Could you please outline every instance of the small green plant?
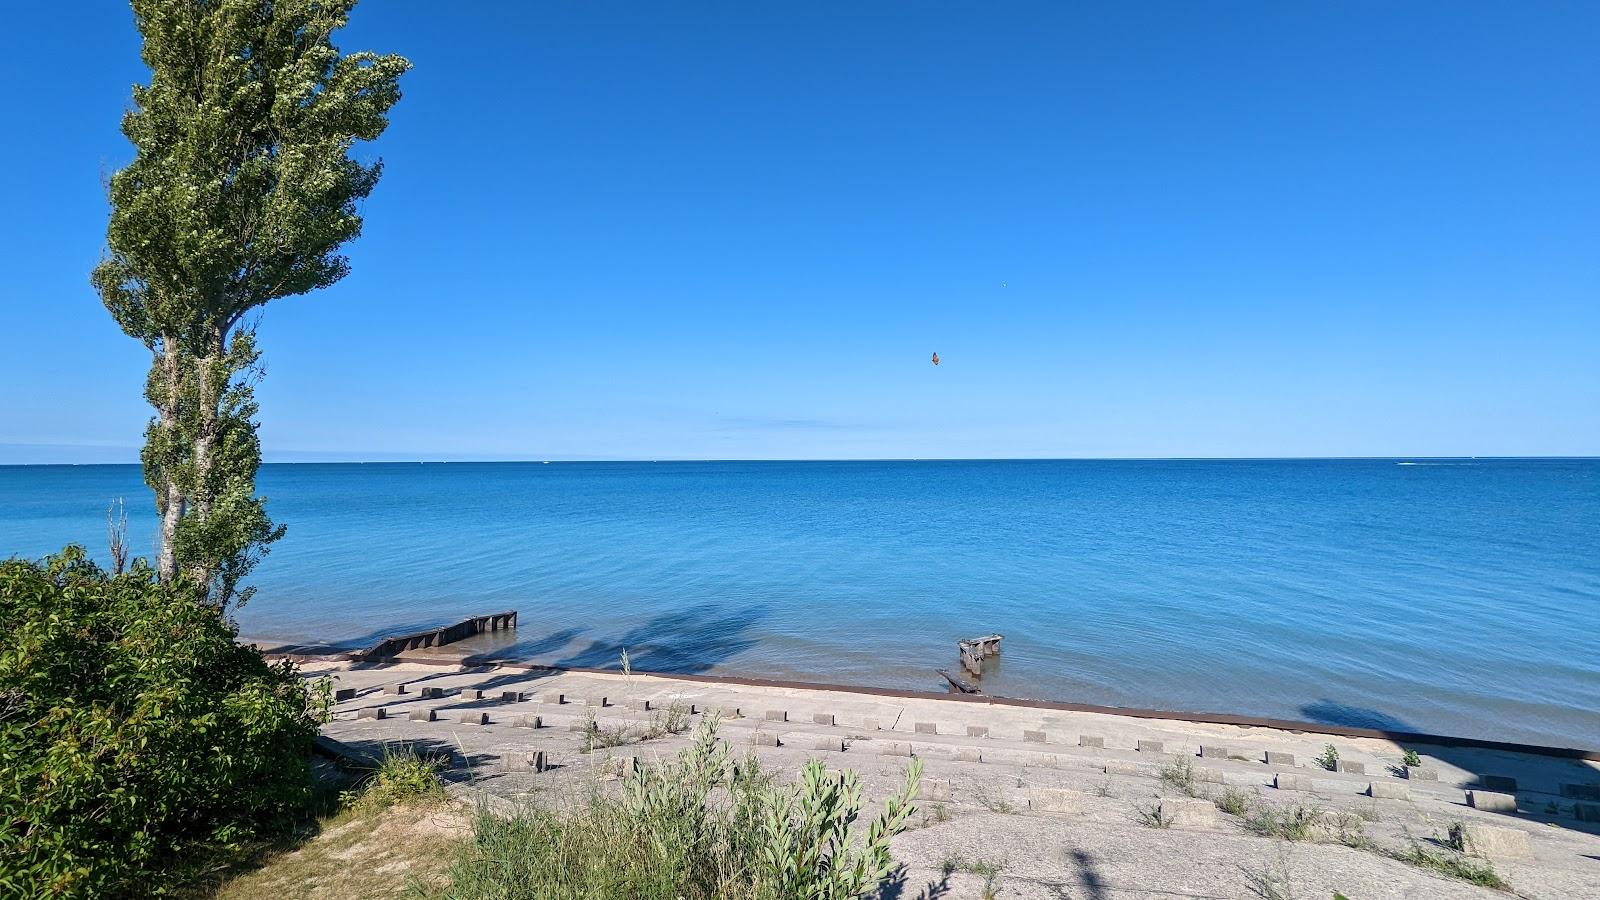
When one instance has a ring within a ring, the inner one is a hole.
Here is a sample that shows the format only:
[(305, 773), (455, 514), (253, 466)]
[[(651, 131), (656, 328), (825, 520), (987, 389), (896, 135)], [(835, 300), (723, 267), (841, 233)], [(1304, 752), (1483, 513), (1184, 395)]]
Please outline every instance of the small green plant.
[(1322, 809), (1297, 803), (1286, 806), (1263, 804), (1251, 810), (1244, 823), (1247, 830), (1262, 836), (1279, 838), (1293, 842), (1300, 842), (1314, 839), (1318, 825), (1324, 814)]
[(1326, 770), (1331, 771), (1337, 771), (1340, 756), (1335, 746), (1330, 743), (1326, 745), (1323, 752), (1315, 761)]
[(399, 804), (443, 799), (444, 794), (443, 785), (437, 773), (437, 764), (422, 758), (408, 748), (396, 749), (385, 747), (383, 756), (378, 766), (355, 789), (340, 792), (340, 804), (350, 808), (382, 809)]
[(1409, 749), (1403, 750), (1402, 763), (1404, 767), (1420, 767), (1422, 763), (1421, 757), (1415, 750)]
[(941, 873), (946, 877), (958, 872), (975, 875), (984, 878), (984, 884), (980, 895), (983, 900), (992, 900), (999, 895), (1003, 865), (983, 860), (968, 861), (958, 854), (949, 854), (941, 864)]
[(1244, 869), (1247, 881), (1253, 893), (1263, 900), (1295, 900), (1295, 896), (1287, 854), (1280, 844), (1275, 863), (1252, 869)]
[(942, 824), (950, 821), (952, 817), (948, 809), (944, 804), (935, 803), (921, 808), (921, 815), (919, 827), (930, 827), (937, 824)]
[(1173, 823), (1173, 819), (1164, 813), (1159, 802), (1146, 805), (1135, 804), (1134, 808), (1137, 821), (1151, 828), (1162, 829), (1170, 828)]
[(1403, 862), (1477, 885), (1500, 890), (1509, 890), (1509, 885), (1494, 869), (1491, 863), (1472, 859), (1458, 853), (1439, 852), (1426, 847), (1413, 839), (1406, 850), (1390, 854), (1395, 858)]
[(1243, 816), (1247, 813), (1257, 799), (1256, 795), (1243, 789), (1230, 787), (1226, 789), (1218, 796), (1214, 798), (1214, 802), (1218, 809), (1230, 815)]
[(1179, 756), (1173, 758), (1158, 771), (1158, 777), (1163, 783), (1191, 798), (1198, 794), (1198, 783), (1194, 765), (1188, 758)]
[(1110, 798), (1115, 796), (1112, 784), (1109, 778), (1105, 778), (1095, 788), (1096, 795), (1103, 798)]

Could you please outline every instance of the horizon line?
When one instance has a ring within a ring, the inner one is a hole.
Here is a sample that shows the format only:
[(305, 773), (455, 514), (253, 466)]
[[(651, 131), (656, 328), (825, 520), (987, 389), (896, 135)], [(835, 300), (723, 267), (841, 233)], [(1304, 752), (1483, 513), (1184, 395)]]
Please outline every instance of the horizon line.
[[(778, 457), (589, 457), (497, 458), (349, 459), (263, 461), (262, 466), (329, 465), (379, 465), (510, 464), (533, 465), (549, 464), (684, 463), (830, 463), (853, 462), (1255, 462), (1296, 461), (1449, 461), (1472, 460), (1503, 461), (1581, 461), (1600, 460), (1600, 455), (1574, 454), (1544, 455), (1337, 455), (1243, 456), (1141, 456), (983, 457), (820, 457), (800, 458)], [(139, 461), (125, 462), (87, 462), (0, 463), (0, 468), (81, 467), (143, 466)]]

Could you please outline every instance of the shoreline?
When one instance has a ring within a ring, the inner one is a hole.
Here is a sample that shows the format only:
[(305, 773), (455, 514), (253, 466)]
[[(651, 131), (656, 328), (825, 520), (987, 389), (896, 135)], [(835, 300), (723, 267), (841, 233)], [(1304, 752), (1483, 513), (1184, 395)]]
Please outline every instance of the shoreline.
[[(1600, 750), (1428, 733), (1345, 726), (1270, 717), (1199, 711), (1165, 710), (1085, 704), (1067, 701), (951, 693), (751, 676), (657, 672), (634, 669), (634, 675), (704, 684), (852, 694), (870, 697), (941, 701), (1010, 708), (1116, 716), (1125, 718), (1204, 725), (1223, 725), (1335, 737), (1375, 739), (1400, 744), (1487, 750), (1600, 763)], [(453, 654), (437, 646), (424, 652), (406, 652), (377, 662), (345, 649), (294, 644), (267, 645), (263, 640), (241, 638), (239, 643), (256, 646), (268, 659), (287, 659), (298, 664), (340, 662), (376, 667), (402, 663), (462, 669), (509, 669), (533, 673), (620, 676), (624, 673), (613, 668), (565, 667), (466, 653)]]

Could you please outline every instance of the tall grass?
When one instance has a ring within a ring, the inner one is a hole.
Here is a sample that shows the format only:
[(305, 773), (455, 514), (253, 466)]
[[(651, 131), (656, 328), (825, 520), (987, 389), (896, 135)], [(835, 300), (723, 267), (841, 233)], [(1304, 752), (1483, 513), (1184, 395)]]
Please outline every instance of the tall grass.
[(893, 870), (888, 841), (906, 827), (920, 774), (920, 762), (911, 763), (904, 786), (865, 828), (852, 828), (862, 804), (855, 774), (830, 775), (817, 760), (805, 765), (798, 785), (780, 785), (750, 757), (735, 765), (711, 718), (676, 760), (628, 773), (618, 795), (596, 790), (575, 809), (552, 810), (528, 804), (507, 818), (480, 809), (471, 839), (458, 851), (442, 888), (418, 890), (437, 898), (569, 898), (573, 900), (776, 900), (793, 897), (839, 900), (864, 896), (876, 888)]

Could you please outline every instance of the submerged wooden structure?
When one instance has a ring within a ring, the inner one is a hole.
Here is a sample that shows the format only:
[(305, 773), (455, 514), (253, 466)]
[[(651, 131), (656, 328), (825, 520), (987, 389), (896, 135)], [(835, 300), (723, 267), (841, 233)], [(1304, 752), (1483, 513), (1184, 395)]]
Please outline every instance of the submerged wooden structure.
[(996, 633), (977, 638), (963, 639), (958, 642), (962, 668), (974, 675), (982, 677), (983, 672), (983, 660), (991, 656), (998, 656), (1001, 648), (1002, 635)]
[(511, 610), (469, 618), (450, 626), (385, 638), (359, 655), (367, 659), (377, 659), (395, 656), (406, 651), (437, 647), (480, 634), (515, 629), (517, 624), (518, 611)]

